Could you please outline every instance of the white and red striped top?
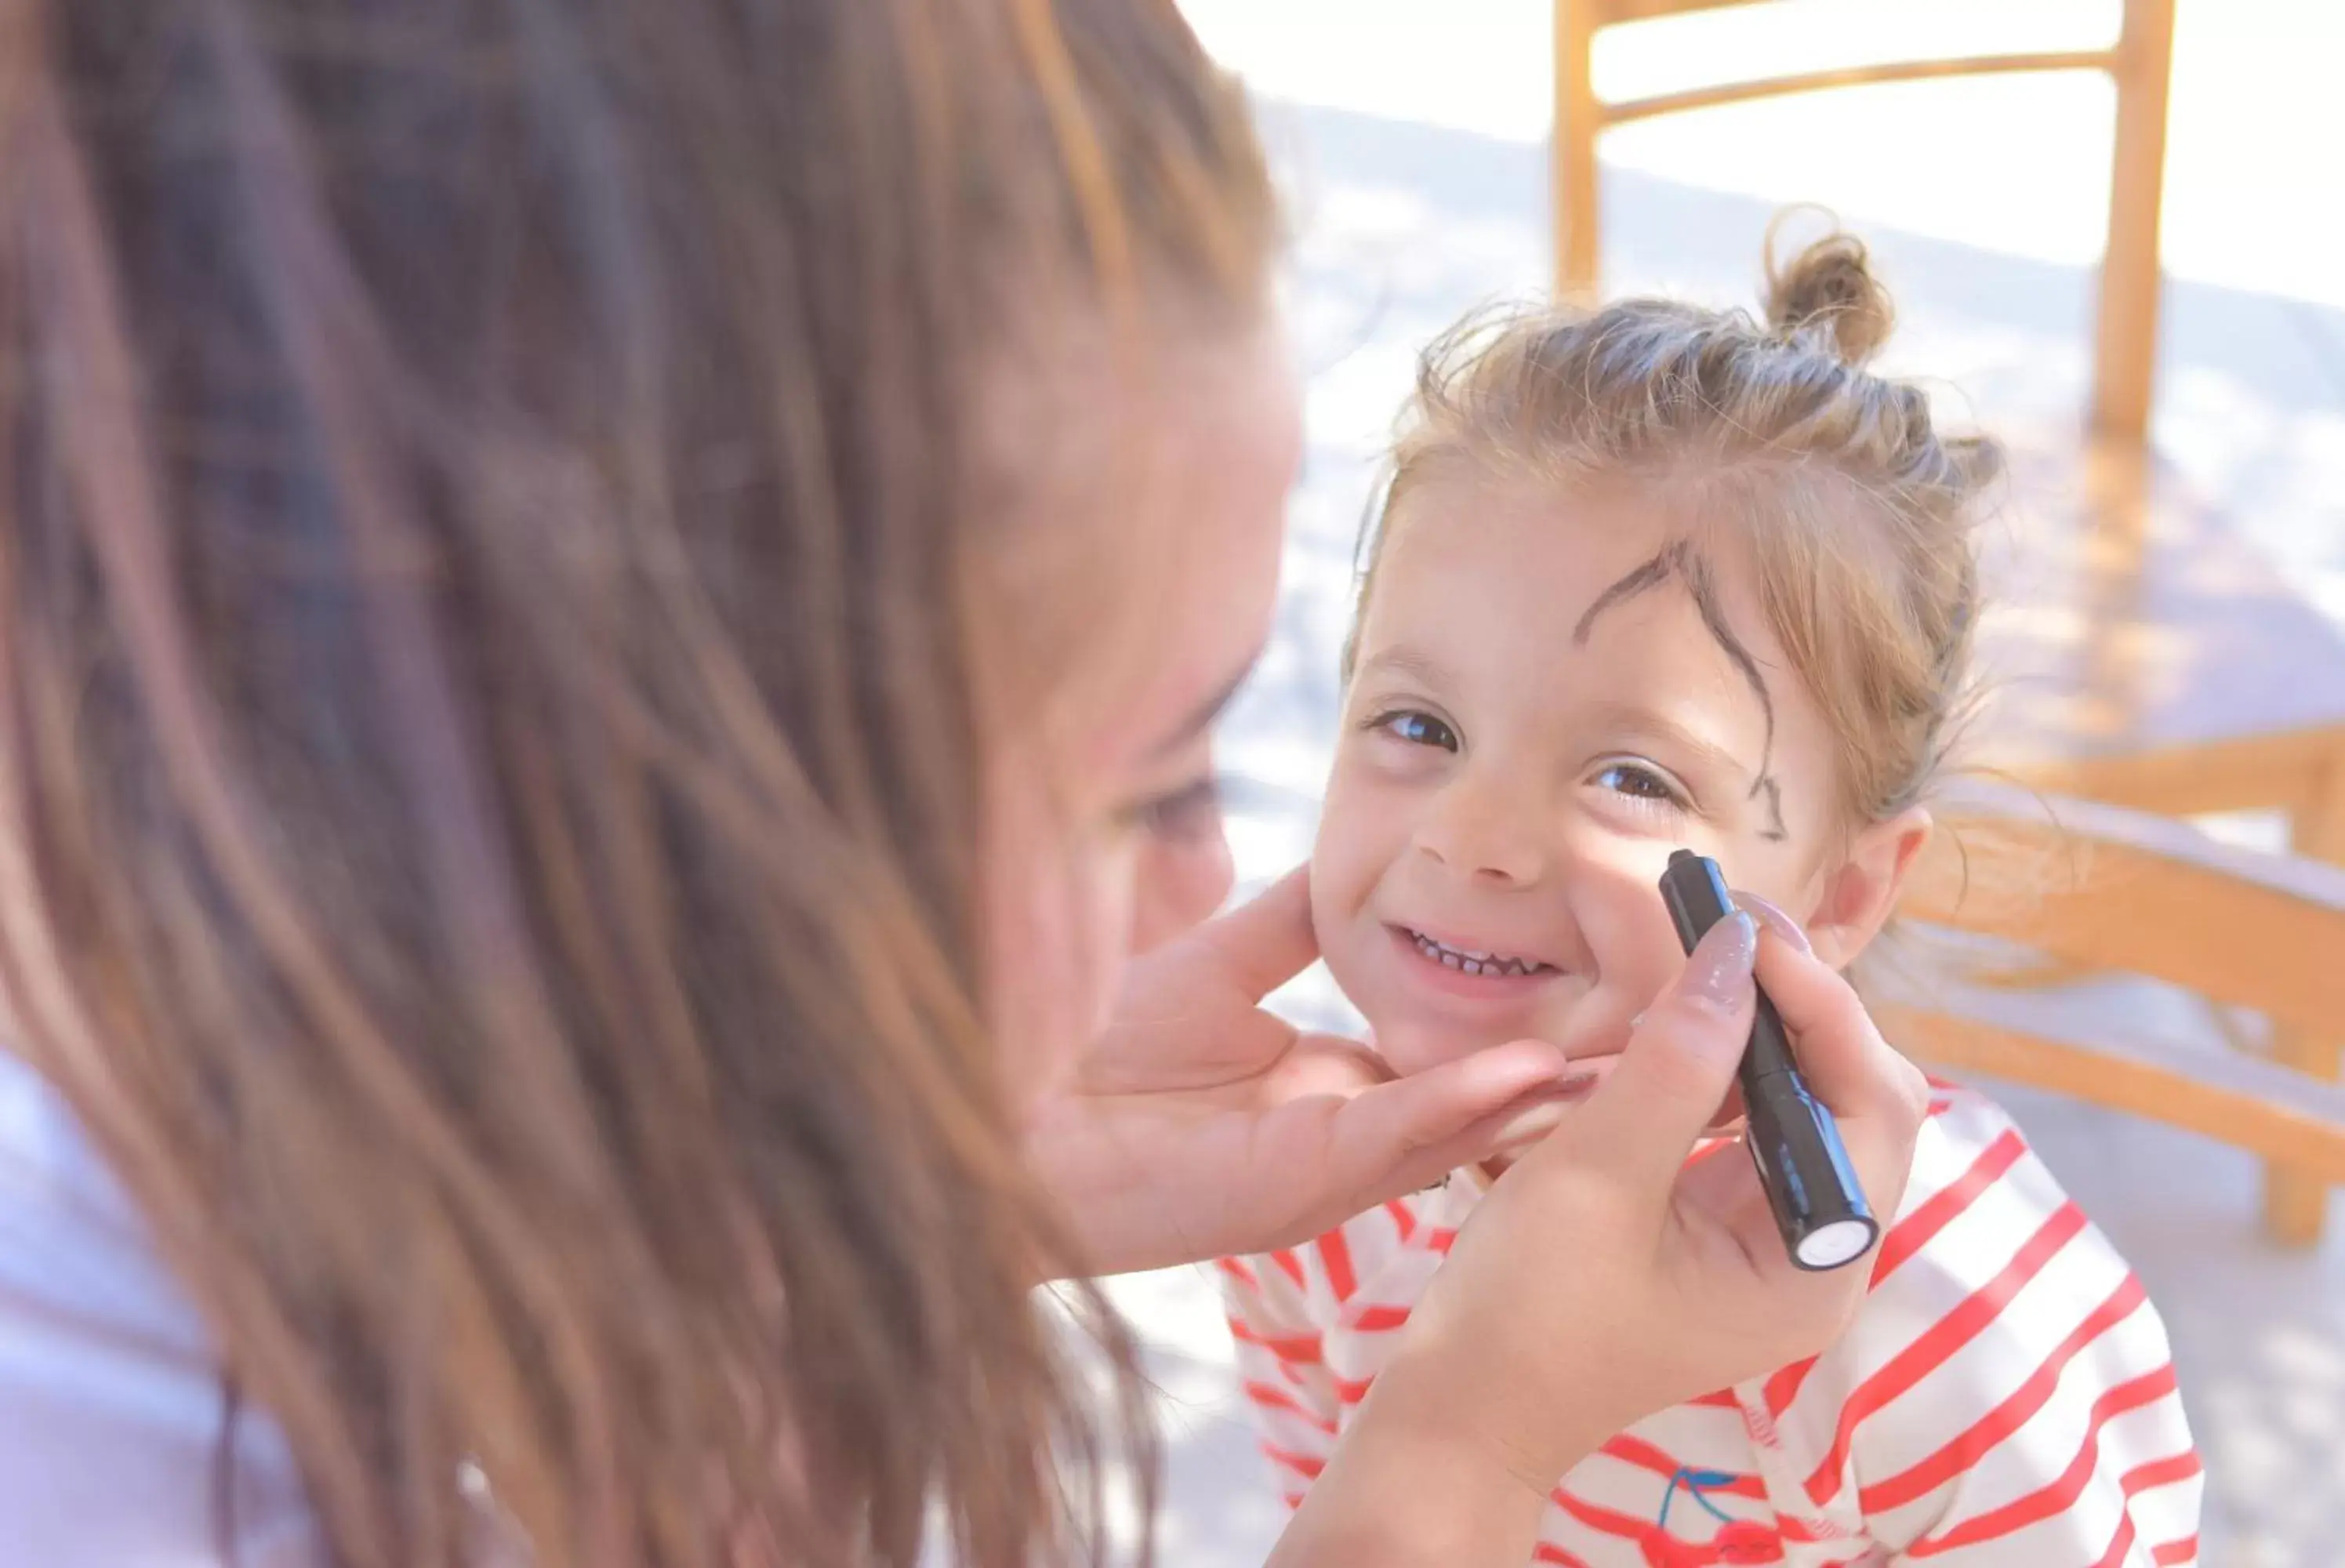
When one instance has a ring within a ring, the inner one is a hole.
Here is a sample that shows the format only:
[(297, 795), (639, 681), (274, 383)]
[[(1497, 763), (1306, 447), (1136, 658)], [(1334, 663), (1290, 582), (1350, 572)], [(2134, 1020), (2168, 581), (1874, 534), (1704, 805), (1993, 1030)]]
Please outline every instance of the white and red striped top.
[[(1819, 1357), (1662, 1412), (1624, 1431), (1568, 1472), (1552, 1494), (1535, 1561), (1571, 1568), (1691, 1568), (1703, 1564), (1932, 1564), (1934, 1568), (2195, 1563), (2202, 1482), (2160, 1319), (2128, 1267), (2064, 1192), (2003, 1110), (1975, 1091), (1940, 1086), (1921, 1139), (1908, 1195), (1875, 1262), (1871, 1295), (1849, 1334)], [(1467, 1172), (1442, 1186), (1361, 1215), (1306, 1247), (1221, 1263), (1241, 1371), (1290, 1506), (1300, 1503), (1483, 1187)]]

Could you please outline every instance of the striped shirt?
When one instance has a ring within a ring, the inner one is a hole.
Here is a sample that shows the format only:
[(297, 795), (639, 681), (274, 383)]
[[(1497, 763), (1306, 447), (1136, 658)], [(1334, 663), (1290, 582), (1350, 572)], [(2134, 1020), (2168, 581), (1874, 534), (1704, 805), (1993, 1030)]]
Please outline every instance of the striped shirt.
[[(1933, 1568), (2195, 1563), (2202, 1476), (2177, 1388), (2166, 1330), (2136, 1276), (2059, 1187), (2005, 1113), (1976, 1092), (1940, 1085), (1920, 1141), (1908, 1194), (1873, 1266), (1871, 1292), (1850, 1332), (1822, 1355), (1661, 1412), (1623, 1431), (1566, 1474), (1551, 1496), (1534, 1562), (1572, 1568), (1692, 1568), (1704, 1564), (1931, 1564)], [(1299, 1505), (1483, 1188), (1464, 1171), (1439, 1187), (1360, 1215), (1307, 1246), (1220, 1264), (1241, 1372), (1289, 1506)]]

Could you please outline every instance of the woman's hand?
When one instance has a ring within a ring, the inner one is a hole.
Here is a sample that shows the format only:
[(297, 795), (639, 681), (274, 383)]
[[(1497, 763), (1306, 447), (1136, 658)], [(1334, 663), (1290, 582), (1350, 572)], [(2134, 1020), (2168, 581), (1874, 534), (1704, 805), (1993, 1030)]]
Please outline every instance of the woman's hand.
[(1555, 1123), (1570, 1091), (1568, 1063), (1553, 1047), (1529, 1040), (1497, 1047), (1397, 1081), (1356, 1041), (1301, 1031), (1260, 1008), (1263, 997), (1316, 959), (1304, 873), (1297, 870), (1249, 903), (1132, 962), (1114, 1017), (1068, 1089), (1043, 1107), (1030, 1128), (1030, 1158), (1064, 1206), (1096, 1271), (1115, 1272), (1291, 1245)]
[(1278, 1563), (1526, 1562), (1548, 1492), (1565, 1471), (1623, 1427), (1670, 1405), (1762, 1373), (1821, 1350), (1842, 1331), (1863, 1299), (1872, 1269), (1863, 1261), (1823, 1274), (1792, 1266), (1749, 1158), (1734, 1149), (1686, 1164), (1729, 1087), (1751, 1024), (1752, 961), (1786, 1025), (1812, 1090), (1832, 1108), (1872, 1209), (1885, 1221), (1900, 1204), (1928, 1096), (1921, 1074), (1883, 1044), (1852, 990), (1797, 939), (1760, 942), (1746, 919), (1721, 922), (1697, 950), (1677, 986), (1648, 1013), (1606, 1083), (1507, 1171), (1475, 1211), (1412, 1317), (1396, 1353), (1282, 1543)]

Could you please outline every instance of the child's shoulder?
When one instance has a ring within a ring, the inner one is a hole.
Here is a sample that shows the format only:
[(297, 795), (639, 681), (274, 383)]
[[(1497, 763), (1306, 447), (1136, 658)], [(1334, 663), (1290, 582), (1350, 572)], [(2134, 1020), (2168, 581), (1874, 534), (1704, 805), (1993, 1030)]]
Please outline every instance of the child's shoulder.
[(1918, 1142), (1912, 1182), (1874, 1260), (1872, 1290), (1846, 1335), (1814, 1361), (1781, 1371), (1764, 1386), (1766, 1414), (1803, 1470), (1804, 1491), (1817, 1506), (1856, 1506), (1881, 1538), (1903, 1541), (1942, 1522), (1958, 1492), (1984, 1498), (2035, 1496), (2067, 1479), (2081, 1486), (2108, 1464), (2188, 1452), (2165, 1328), (2138, 1279), (2035, 1155), (2011, 1116), (1985, 1094), (1957, 1085), (1934, 1084), (1933, 1109)]
[(2047, 1270), (2068, 1268), (2075, 1259), (2094, 1258), (2104, 1271), (2124, 1272), (2124, 1266), (2034, 1149), (2011, 1115), (1986, 1095), (1969, 1087), (1934, 1080), (1930, 1111), (1917, 1141), (1910, 1183), (1876, 1258), (1866, 1314), (1899, 1311), (1917, 1304), (1933, 1312), (1956, 1306), (1973, 1291), (1990, 1290), (1972, 1310), (1981, 1313), (2015, 1305), (2028, 1283)]
[(1842, 1454), (1853, 1427), (1937, 1432), (1964, 1427), (2033, 1373), (2054, 1377), (2079, 1351), (2099, 1357), (2138, 1337), (2140, 1355), (2123, 1351), (2121, 1361), (2162, 1364), (2167, 1353), (2163, 1331), (2126, 1261), (2069, 1197), (2008, 1113), (1984, 1093), (1958, 1085), (1934, 1083), (1931, 1113), (1919, 1139), (1910, 1185), (1875, 1258), (1871, 1291), (1847, 1334), (1818, 1361), (1801, 1391)]

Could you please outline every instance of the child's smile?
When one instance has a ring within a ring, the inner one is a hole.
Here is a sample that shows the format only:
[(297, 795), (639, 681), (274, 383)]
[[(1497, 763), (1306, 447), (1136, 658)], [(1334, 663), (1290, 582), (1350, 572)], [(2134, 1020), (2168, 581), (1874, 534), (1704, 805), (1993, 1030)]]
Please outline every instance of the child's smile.
[(1504, 1039), (1536, 1035), (1584, 1059), (1609, 1057), (1682, 961), (1654, 885), (1672, 847), (1690, 846), (1721, 859), (1740, 885), (1802, 912), (1813, 908), (1832, 799), (1830, 736), (1751, 602), (1738, 554), (1669, 504), (1666, 486), (1575, 494), (1548, 486), (1443, 478), (1417, 487), (1399, 505), (1360, 632), (1313, 872), (1315, 917), (1327, 961), (1395, 1068), (1408, 1073)]

